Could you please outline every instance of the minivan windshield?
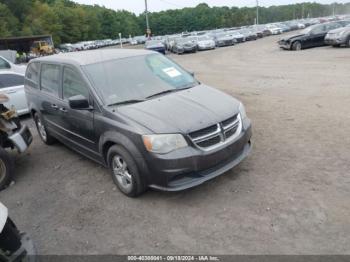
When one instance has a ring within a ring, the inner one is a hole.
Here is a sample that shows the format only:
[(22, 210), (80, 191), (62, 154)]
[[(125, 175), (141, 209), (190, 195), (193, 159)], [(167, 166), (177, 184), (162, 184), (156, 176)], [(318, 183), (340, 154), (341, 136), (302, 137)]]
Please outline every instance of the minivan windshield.
[(107, 61), (83, 66), (83, 68), (96, 90), (101, 93), (105, 101), (106, 105), (110, 105), (121, 104), (127, 102), (134, 102), (143, 101), (150, 97), (160, 94), (189, 88), (198, 84), (194, 77), (172, 61), (164, 56), (159, 54), (150, 54)]

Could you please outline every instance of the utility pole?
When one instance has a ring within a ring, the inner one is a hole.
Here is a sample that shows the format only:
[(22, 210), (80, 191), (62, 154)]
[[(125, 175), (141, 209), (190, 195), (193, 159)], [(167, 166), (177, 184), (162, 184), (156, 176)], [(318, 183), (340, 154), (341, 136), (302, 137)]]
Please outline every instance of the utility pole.
[(336, 8), (335, 4), (336, 4), (334, 1), (333, 6), (333, 17), (335, 17), (335, 6)]
[(145, 0), (145, 11), (146, 21), (147, 37), (149, 38), (151, 33), (149, 24), (148, 11), (148, 5), (147, 0)]
[(256, 0), (256, 23), (258, 26), (259, 22), (259, 0)]

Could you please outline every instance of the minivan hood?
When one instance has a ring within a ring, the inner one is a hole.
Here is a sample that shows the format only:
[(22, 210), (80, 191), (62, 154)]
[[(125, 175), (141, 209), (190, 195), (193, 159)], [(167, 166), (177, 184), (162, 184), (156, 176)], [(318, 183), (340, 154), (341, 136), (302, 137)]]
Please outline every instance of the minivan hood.
[(178, 92), (172, 93), (156, 98), (144, 102), (128, 105), (118, 107), (117, 112), (134, 121), (150, 130), (154, 133), (179, 133), (186, 134), (216, 124), (229, 118), (236, 114), (239, 109), (239, 101), (232, 97), (216, 89), (203, 85), (198, 86)]

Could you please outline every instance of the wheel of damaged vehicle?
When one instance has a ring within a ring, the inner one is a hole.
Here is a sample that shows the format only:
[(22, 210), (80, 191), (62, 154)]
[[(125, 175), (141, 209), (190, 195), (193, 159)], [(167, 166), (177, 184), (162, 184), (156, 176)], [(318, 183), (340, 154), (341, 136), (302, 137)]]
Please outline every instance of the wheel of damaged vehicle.
[(0, 190), (6, 188), (11, 181), (12, 175), (13, 177), (14, 167), (14, 162), (12, 158), (6, 150), (1, 147), (0, 148)]
[(138, 168), (135, 161), (128, 151), (121, 146), (115, 145), (109, 149), (107, 157), (110, 169), (111, 169), (113, 181), (117, 186), (121, 192), (130, 197), (136, 197), (143, 193), (146, 189), (145, 184), (139, 173)]
[(300, 51), (302, 49), (302, 45), (300, 41), (297, 41), (293, 43), (292, 48), (294, 51)]
[(34, 119), (37, 129), (38, 132), (41, 139), (45, 144), (50, 145), (54, 143), (56, 141), (55, 138), (50, 135), (42, 120), (38, 114), (36, 112), (34, 115)]

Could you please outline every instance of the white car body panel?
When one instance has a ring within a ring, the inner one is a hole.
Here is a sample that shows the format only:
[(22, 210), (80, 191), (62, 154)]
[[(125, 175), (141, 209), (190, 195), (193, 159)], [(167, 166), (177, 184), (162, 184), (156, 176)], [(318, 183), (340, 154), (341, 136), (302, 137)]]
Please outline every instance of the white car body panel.
[(0, 69), (0, 73), (2, 71), (11, 71), (17, 73), (22, 74), (24, 75), (26, 70), (26, 66), (24, 65), (18, 65), (14, 64), (5, 58), (1, 56), (0, 55), (0, 59), (1, 59), (7, 62), (10, 66), (10, 68)]
[[(29, 108), (28, 106), (24, 88), (24, 82), (23, 85), (14, 86), (2, 88), (0, 89), (0, 93), (2, 93), (9, 97), (9, 101), (3, 104), (8, 108), (11, 109), (13, 106), (16, 110), (18, 115), (23, 115), (29, 113)], [(0, 71), (0, 75), (2, 74), (17, 74), (10, 71)], [(16, 75), (20, 75), (24, 77), (24, 75), (22, 74), (18, 74)]]
[(5, 94), (9, 97), (9, 101), (3, 104), (8, 108), (12, 108), (13, 106), (16, 110), (18, 115), (28, 114), (29, 110), (27, 103), (24, 89), (24, 85), (20, 85), (22, 86), (15, 86), (1, 89), (1, 91), (0, 92)]

